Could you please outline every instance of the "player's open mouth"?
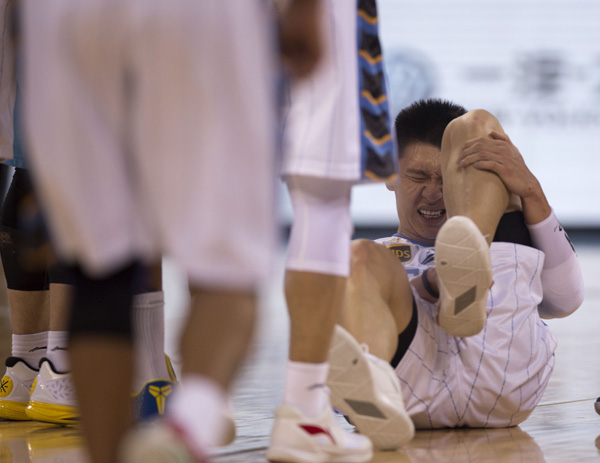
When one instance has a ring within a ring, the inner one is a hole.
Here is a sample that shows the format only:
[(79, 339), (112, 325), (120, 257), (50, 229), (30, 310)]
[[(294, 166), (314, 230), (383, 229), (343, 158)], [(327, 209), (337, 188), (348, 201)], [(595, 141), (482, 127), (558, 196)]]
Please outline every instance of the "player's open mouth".
[(433, 210), (429, 210), (419, 209), (418, 212), (421, 216), (427, 219), (437, 219), (442, 217), (446, 215), (446, 211), (445, 209)]

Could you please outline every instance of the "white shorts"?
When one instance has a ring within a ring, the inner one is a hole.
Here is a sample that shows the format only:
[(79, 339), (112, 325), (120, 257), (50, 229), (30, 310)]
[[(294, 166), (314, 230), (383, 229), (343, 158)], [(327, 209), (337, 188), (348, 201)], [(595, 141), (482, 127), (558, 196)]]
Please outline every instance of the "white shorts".
[(384, 68), (378, 36), (378, 25), (374, 0), (358, 1), (346, 0), (324, 0), (321, 18), (321, 27), (324, 46), (323, 55), (316, 71), (307, 79), (294, 83), (291, 88), (289, 110), (285, 118), (283, 175), (301, 175), (353, 181), (388, 179), (396, 175), (396, 161)]
[(540, 400), (549, 380), (554, 364), (555, 337), (539, 317), (537, 307), (542, 298), (541, 273), (544, 257), (542, 252), (532, 248), (510, 243), (492, 243), (491, 250), (494, 284), (488, 296), (488, 317), (482, 333), (469, 338), (458, 338), (447, 335), (435, 322), (435, 306), (421, 299), (416, 299), (418, 314), (418, 327), (412, 343), (396, 369), (400, 381), (407, 409), (417, 428), (467, 427), (502, 427), (518, 425), (528, 417)]
[(26, 114), (32, 142), (32, 166), (44, 204), (49, 212), (50, 226), (59, 254), (66, 260), (80, 262), (90, 273), (106, 273), (133, 259), (150, 259), (166, 254), (183, 267), (192, 283), (237, 288), (252, 287), (267, 271), (274, 234), (274, 142), (276, 138), (272, 26), (263, 1), (224, 2), (220, 0), (50, 0), (25, 0), (26, 65)]

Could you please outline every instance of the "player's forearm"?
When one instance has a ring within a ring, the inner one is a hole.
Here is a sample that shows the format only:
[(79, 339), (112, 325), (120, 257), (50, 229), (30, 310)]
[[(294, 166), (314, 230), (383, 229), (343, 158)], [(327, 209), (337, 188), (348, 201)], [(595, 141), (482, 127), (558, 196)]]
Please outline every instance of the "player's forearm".
[(541, 277), (543, 289), (543, 301), (539, 308), (540, 314), (543, 318), (558, 318), (566, 316), (575, 311), (583, 303), (584, 291), (584, 285), (582, 272), (574, 249), (566, 233), (555, 215), (551, 209), (549, 216), (541, 222), (528, 226), (533, 245), (545, 253), (545, 259)]
[(525, 220), (528, 225), (534, 225), (543, 221), (549, 217), (552, 211), (551, 207), (548, 202), (539, 182), (534, 177), (530, 184), (527, 192), (520, 195)]

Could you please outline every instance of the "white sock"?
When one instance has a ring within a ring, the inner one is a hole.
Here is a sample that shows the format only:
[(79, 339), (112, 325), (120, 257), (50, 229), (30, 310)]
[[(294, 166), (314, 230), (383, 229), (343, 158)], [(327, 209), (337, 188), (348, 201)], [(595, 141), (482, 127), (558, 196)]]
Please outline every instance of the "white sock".
[(286, 371), (284, 394), (284, 404), (293, 406), (300, 410), (306, 417), (318, 417), (329, 404), (329, 398), (326, 387), (326, 382), (329, 369), (329, 363), (311, 363), (288, 361)]
[(12, 334), (12, 356), (17, 357), (22, 359), (33, 368), (38, 369), (40, 360), (47, 355), (47, 339), (48, 331), (29, 334)]
[(48, 344), (46, 356), (52, 363), (58, 372), (62, 373), (66, 373), (70, 371), (70, 363), (68, 353), (68, 339), (69, 331), (48, 331)]
[(225, 417), (229, 408), (227, 394), (218, 383), (207, 377), (195, 374), (186, 374), (181, 380), (181, 387), (176, 390), (167, 411), (167, 418), (186, 434), (188, 443), (194, 446), (195, 453), (201, 455), (211, 448), (220, 445), (227, 430), (227, 421)]
[(165, 359), (164, 340), (164, 295), (163, 291), (158, 291), (135, 295), (133, 301), (133, 322), (135, 365), (135, 372), (133, 386), (133, 391), (138, 392), (147, 382), (157, 379), (170, 379)]

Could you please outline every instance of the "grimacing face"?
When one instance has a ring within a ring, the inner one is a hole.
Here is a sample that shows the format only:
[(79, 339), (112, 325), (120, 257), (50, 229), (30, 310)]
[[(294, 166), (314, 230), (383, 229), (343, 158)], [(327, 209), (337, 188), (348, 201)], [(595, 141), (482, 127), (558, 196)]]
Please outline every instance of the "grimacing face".
[(440, 149), (427, 143), (414, 142), (406, 146), (404, 150), (404, 155), (399, 161), (399, 179), (386, 185), (389, 190), (395, 192), (397, 213), (400, 222), (398, 232), (406, 237), (433, 246), (437, 234), (440, 228), (446, 220), (446, 211), (443, 198), (440, 153)]

